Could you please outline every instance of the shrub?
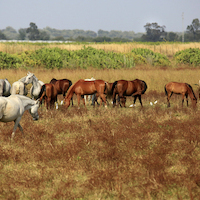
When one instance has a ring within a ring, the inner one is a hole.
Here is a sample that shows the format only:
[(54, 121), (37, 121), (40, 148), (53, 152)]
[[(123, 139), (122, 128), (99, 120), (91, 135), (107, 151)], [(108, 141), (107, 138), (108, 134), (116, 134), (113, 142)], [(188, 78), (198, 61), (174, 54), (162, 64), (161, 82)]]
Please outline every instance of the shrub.
[[(142, 63), (139, 64), (143, 64), (147, 63), (154, 66), (166, 66), (170, 65), (170, 63), (169, 59), (165, 55), (158, 53), (153, 52), (152, 50), (141, 48), (135, 48), (131, 51), (135, 56), (138, 55), (143, 57), (141, 57), (137, 57), (137, 61)], [(141, 58), (145, 58), (143, 59)], [(145, 59), (145, 61), (143, 60)]]
[(196, 66), (200, 65), (200, 49), (196, 48), (188, 48), (190, 49), (186, 49), (175, 53), (174, 57), (177, 63), (186, 64), (190, 64)]
[(8, 69), (19, 68), (22, 62), (22, 60), (16, 55), (12, 55), (7, 53), (1, 52), (0, 53), (0, 69)]

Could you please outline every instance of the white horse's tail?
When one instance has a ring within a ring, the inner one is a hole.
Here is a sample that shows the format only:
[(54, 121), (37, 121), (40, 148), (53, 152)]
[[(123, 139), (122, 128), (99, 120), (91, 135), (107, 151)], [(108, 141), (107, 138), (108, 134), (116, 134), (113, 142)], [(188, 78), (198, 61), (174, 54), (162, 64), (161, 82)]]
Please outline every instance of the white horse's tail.
[(19, 89), (19, 84), (15, 83), (13, 83), (11, 90), (11, 95), (19, 94), (20, 88)]

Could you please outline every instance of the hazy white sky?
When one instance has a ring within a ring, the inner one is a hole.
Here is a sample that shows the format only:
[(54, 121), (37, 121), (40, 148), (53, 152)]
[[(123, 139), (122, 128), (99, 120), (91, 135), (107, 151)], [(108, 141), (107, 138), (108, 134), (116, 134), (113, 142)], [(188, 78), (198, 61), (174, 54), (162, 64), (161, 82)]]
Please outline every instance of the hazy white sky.
[(0, 0), (0, 29), (4, 29), (8, 26), (10, 26), (17, 30), (21, 28), (25, 28), (29, 27), (30, 22), (36, 23), (36, 24), (40, 30), (48, 26), (57, 29), (76, 29), (91, 30), (96, 32), (100, 29), (107, 31), (115, 30), (124, 31), (145, 32), (144, 25), (149, 22), (150, 23), (156, 22), (161, 26), (166, 25), (166, 31), (181, 32), (182, 30), (182, 13), (184, 13), (184, 30), (186, 30), (187, 26), (191, 24), (193, 19), (198, 18), (200, 21), (200, 0), (136, 0), (138, 1), (130, 0)]

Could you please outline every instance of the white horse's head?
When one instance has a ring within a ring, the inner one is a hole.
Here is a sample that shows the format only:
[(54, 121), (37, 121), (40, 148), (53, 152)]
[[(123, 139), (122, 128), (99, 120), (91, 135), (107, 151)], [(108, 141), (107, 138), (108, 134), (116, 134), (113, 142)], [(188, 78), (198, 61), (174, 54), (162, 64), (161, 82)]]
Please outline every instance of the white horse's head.
[(29, 72), (28, 72), (26, 77), (25, 78), (24, 82), (25, 84), (29, 84), (33, 82), (34, 76), (34, 74)]
[(32, 106), (31, 107), (29, 110), (29, 112), (33, 118), (34, 121), (39, 119), (38, 109), (40, 104), (39, 100), (35, 101), (35, 104)]

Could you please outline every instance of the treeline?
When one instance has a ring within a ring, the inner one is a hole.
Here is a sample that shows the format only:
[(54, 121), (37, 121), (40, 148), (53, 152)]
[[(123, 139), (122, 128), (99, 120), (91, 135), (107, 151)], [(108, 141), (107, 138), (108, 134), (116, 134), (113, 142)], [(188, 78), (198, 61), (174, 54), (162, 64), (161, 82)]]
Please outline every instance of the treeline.
[(148, 41), (152, 42), (165, 41), (177, 41), (194, 42), (200, 41), (200, 24), (199, 19), (195, 18), (190, 25), (188, 25), (186, 30), (184, 33), (184, 39), (182, 33), (178, 32), (165, 32), (166, 26), (161, 26), (156, 23), (147, 23), (144, 26), (146, 33), (136, 33), (133, 31), (117, 31), (115, 30), (107, 31), (99, 29), (97, 33), (93, 31), (89, 30), (87, 31), (78, 29), (72, 30), (60, 30), (48, 27), (43, 29), (39, 29), (35, 23), (31, 22), (29, 28), (22, 28), (17, 31), (13, 28), (9, 26), (2, 30), (0, 30), (0, 40), (52, 40), (67, 41), (90, 42), (120, 42), (140, 41), (144, 42)]

